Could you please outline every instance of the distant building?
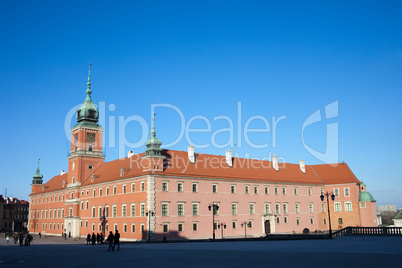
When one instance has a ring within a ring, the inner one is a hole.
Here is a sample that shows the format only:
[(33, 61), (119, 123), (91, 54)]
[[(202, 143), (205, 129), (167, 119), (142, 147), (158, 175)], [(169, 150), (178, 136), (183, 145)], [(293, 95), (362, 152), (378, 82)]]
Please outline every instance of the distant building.
[(3, 232), (12, 232), (10, 231), (17, 232), (26, 231), (27, 229), (29, 209), (29, 203), (26, 201), (11, 197), (3, 198), (0, 194), (0, 213), (1, 217), (0, 222), (0, 231)]
[(397, 227), (402, 227), (402, 210), (400, 210), (398, 214), (393, 218), (394, 226)]
[(386, 212), (396, 212), (397, 210), (396, 205), (386, 205), (384, 206), (377, 206), (377, 212), (381, 212), (379, 213)]
[(329, 203), (332, 228), (339, 229), (349, 226), (377, 226), (375, 199), (366, 190), (366, 185), (357, 179), (346, 163), (315, 165), (305, 165), (304, 160), (297, 164), (279, 163), (277, 156), (271, 161), (236, 158), (229, 149), (224, 156), (194, 153), (194, 146), (189, 146), (187, 151), (161, 149), (162, 143), (157, 137), (153, 120), (150, 138), (146, 142), (146, 152), (134, 155), (131, 150), (126, 158), (105, 162), (102, 145), (103, 128), (97, 123), (99, 114), (91, 99), (91, 83), (89, 74), (85, 101), (77, 112), (77, 123), (71, 130), (71, 150), (68, 159), (68, 171), (54, 177), (44, 183), (38, 166), (31, 185), (29, 231), (60, 235), (65, 232), (73, 237), (84, 237), (89, 233), (119, 230), (122, 240), (161, 240), (165, 237), (169, 239), (207, 239), (212, 237), (213, 229), (219, 238), (223, 227), (223, 237), (231, 238), (248, 236), (257, 237), (272, 233), (301, 233), (306, 227), (311, 231), (327, 231), (329, 226), (326, 200), (322, 201), (320, 197), (325, 192), (333, 193), (336, 199)]

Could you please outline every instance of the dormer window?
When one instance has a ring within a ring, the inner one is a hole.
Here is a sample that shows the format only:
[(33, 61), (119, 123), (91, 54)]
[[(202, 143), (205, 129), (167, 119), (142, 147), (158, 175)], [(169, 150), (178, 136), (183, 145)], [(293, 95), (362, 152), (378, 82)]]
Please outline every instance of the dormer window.
[(93, 110), (89, 110), (89, 116), (90, 118), (94, 118), (95, 116), (95, 111)]
[(77, 112), (77, 116), (78, 118), (81, 117), (80, 112), (81, 114), (81, 110), (78, 110)]

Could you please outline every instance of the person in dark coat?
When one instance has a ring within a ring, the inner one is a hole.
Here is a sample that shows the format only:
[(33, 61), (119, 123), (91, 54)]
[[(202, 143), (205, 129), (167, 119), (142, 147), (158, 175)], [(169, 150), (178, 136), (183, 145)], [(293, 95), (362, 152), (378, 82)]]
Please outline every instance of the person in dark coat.
[(117, 245), (118, 250), (117, 248), (118, 252), (119, 250), (119, 245), (120, 233), (119, 235), (118, 230), (116, 230), (114, 237), (114, 241), (113, 250), (112, 250), (113, 252), (116, 245)]
[(107, 251), (110, 251), (111, 248), (113, 252), (114, 251), (113, 246), (114, 238), (114, 236), (111, 230), (108, 237), (108, 238), (105, 240), (109, 242), (109, 246)]
[(102, 245), (104, 241), (104, 237), (102, 233), (100, 235), (100, 241)]
[(95, 245), (96, 239), (96, 237), (94, 233), (92, 235), (92, 245)]
[(100, 245), (100, 235), (98, 232), (96, 236), (97, 244), (98, 245)]
[(88, 243), (85, 245), (89, 245), (91, 241), (91, 237), (90, 233), (88, 233), (86, 241)]

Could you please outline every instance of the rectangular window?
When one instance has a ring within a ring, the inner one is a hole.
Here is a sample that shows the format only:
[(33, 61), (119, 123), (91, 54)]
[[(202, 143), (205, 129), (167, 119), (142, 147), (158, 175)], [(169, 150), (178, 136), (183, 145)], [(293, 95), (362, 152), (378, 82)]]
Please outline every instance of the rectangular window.
[(264, 187), (265, 193), (265, 194), (269, 194), (269, 188), (270, 187), (266, 186)]
[(105, 225), (105, 231), (108, 232), (109, 231), (108, 224), (107, 222)]
[(168, 204), (162, 204), (162, 216), (168, 216)]
[(162, 182), (162, 191), (168, 191), (168, 183), (166, 182)]
[(345, 202), (345, 211), (352, 211), (352, 203), (350, 202)]
[(192, 192), (197, 192), (198, 190), (197, 183), (193, 183), (192, 186)]
[(250, 205), (250, 215), (254, 215), (255, 213), (255, 204), (251, 203), (250, 203), (249, 207)]
[(349, 189), (349, 187), (346, 187), (345, 189), (344, 187), (344, 194), (347, 198), (350, 194)]
[(100, 188), (99, 191), (99, 196), (102, 196), (102, 188)]
[(296, 186), (294, 189), (294, 195), (298, 195), (298, 188)]
[(284, 216), (284, 223), (288, 223), (288, 217), (286, 216)]
[(92, 223), (92, 231), (95, 231), (95, 225), (96, 224)]
[(126, 217), (126, 205), (124, 205), (126, 204), (122, 205), (122, 217)]
[(93, 197), (97, 196), (96, 195), (96, 191), (97, 190), (93, 189)]
[(131, 232), (134, 233), (135, 231), (135, 224), (131, 224)]
[(127, 193), (126, 192), (126, 184), (124, 184), (123, 187), (123, 194)]
[(145, 204), (141, 204), (140, 207), (140, 216), (143, 217), (145, 216)]
[(193, 231), (197, 231), (198, 229), (198, 222), (193, 222)]
[(295, 209), (296, 213), (300, 213), (300, 204), (298, 203), (295, 204)]
[(145, 191), (145, 182), (141, 182), (141, 190), (142, 192)]
[(125, 222), (123, 225), (123, 232), (127, 232), (127, 225)]
[(335, 196), (339, 196), (339, 189), (337, 188), (334, 189), (334, 194)]
[(106, 190), (106, 196), (110, 195), (109, 194), (109, 187), (107, 187)]
[(115, 186), (113, 186), (113, 195), (116, 195), (117, 191), (117, 187)]
[(184, 214), (184, 204), (178, 204), (178, 216), (183, 216)]
[(231, 185), (231, 193), (234, 194), (235, 192), (235, 185)]
[(275, 207), (276, 214), (279, 214), (280, 212), (280, 205), (281, 204), (277, 203), (276, 202)]
[(132, 183), (131, 186), (131, 192), (134, 193), (135, 191), (135, 183)]
[(102, 206), (99, 206), (98, 209), (98, 214), (100, 218), (102, 215)]
[(95, 207), (92, 207), (92, 216), (93, 218), (96, 217), (95, 212), (96, 214), (96, 210)]
[(321, 212), (325, 212), (325, 203), (322, 203), (321, 206)]
[(287, 203), (284, 203), (283, 206), (283, 213), (288, 213)]
[(198, 204), (192, 204), (193, 216), (198, 216)]
[(109, 206), (106, 206), (105, 209), (105, 217), (109, 217)]
[(343, 224), (343, 222), (342, 218), (338, 218), (338, 222), (339, 224)]
[(183, 230), (183, 223), (178, 223), (178, 232), (182, 232)]
[(280, 216), (276, 217), (276, 223), (278, 223), (279, 225), (280, 221), (280, 217), (278, 217)]
[(88, 226), (88, 221), (86, 219), (85, 224), (86, 229)]
[(177, 187), (177, 191), (179, 192), (183, 192), (183, 183), (182, 182), (178, 182)]
[(101, 232), (102, 230), (101, 223), (99, 223), (98, 226), (98, 231)]
[(283, 196), (284, 195), (286, 195), (286, 187), (282, 187)]
[(309, 212), (311, 213), (315, 212), (313, 210), (313, 203), (309, 203)]
[(299, 225), (300, 225), (300, 218), (297, 218), (296, 220), (296, 224)]
[(337, 202), (334, 204), (335, 208), (335, 210), (334, 208), (335, 212), (341, 212), (341, 203)]
[(232, 221), (232, 228), (235, 229), (237, 228), (237, 221)]
[(258, 194), (258, 186), (254, 186), (254, 193), (257, 194)]
[(237, 215), (237, 204), (236, 203), (232, 203), (232, 215)]
[(365, 207), (365, 202), (360, 202), (360, 206), (361, 208), (365, 208), (366, 206)]
[(310, 195), (311, 197), (312, 193), (312, 188), (308, 188), (308, 195)]
[(279, 193), (279, 188), (277, 187), (275, 187), (275, 195), (278, 195)]
[(112, 212), (112, 217), (116, 217), (117, 213), (117, 209), (116, 205), (113, 205)]
[(248, 194), (249, 194), (249, 187), (247, 184), (245, 187), (245, 193)]
[(141, 233), (144, 233), (144, 225), (142, 222), (140, 227), (141, 229), (140, 228)]
[(314, 218), (310, 218), (310, 223), (313, 224), (314, 224)]
[(324, 189), (322, 187), (320, 190), (320, 195), (323, 195), (324, 193)]
[(324, 218), (323, 222), (324, 220), (324, 224), (327, 224), (327, 219)]
[(217, 186), (218, 185), (214, 184), (212, 186), (212, 191), (213, 193), (217, 193)]
[(163, 224), (163, 232), (166, 233), (169, 231), (168, 224)]
[(265, 212), (266, 214), (270, 214), (270, 204), (269, 203), (265, 203)]
[(134, 217), (135, 217), (135, 204), (131, 204), (131, 216)]

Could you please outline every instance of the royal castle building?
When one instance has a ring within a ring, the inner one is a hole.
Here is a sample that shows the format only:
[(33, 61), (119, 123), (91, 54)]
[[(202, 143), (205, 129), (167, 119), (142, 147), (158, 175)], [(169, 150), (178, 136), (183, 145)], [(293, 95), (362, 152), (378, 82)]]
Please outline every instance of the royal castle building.
[(53, 177), (45, 183), (38, 167), (31, 185), (29, 222), (28, 227), (30, 232), (54, 235), (65, 233), (74, 237), (84, 237), (88, 234), (119, 230), (122, 240), (137, 240), (186, 239), (205, 239), (223, 236), (227, 238), (244, 237), (257, 237), (272, 233), (301, 233), (306, 227), (310, 231), (327, 231), (329, 227), (327, 200), (321, 201), (320, 195), (333, 192), (335, 199), (329, 201), (332, 229), (339, 229), (349, 226), (377, 226), (375, 200), (366, 190), (366, 186), (356, 177), (346, 163), (306, 165), (302, 159), (299, 164), (279, 163), (276, 156), (270, 161), (266, 161), (233, 157), (229, 149), (224, 156), (195, 153), (193, 146), (189, 146), (187, 151), (178, 151), (161, 148), (162, 142), (157, 138), (154, 121), (144, 154), (133, 154), (131, 150), (126, 158), (105, 162), (102, 145), (103, 128), (98, 123), (99, 113), (91, 98), (91, 85), (89, 73), (85, 101), (77, 112), (77, 124), (71, 128), (71, 151), (68, 157), (68, 171)]

